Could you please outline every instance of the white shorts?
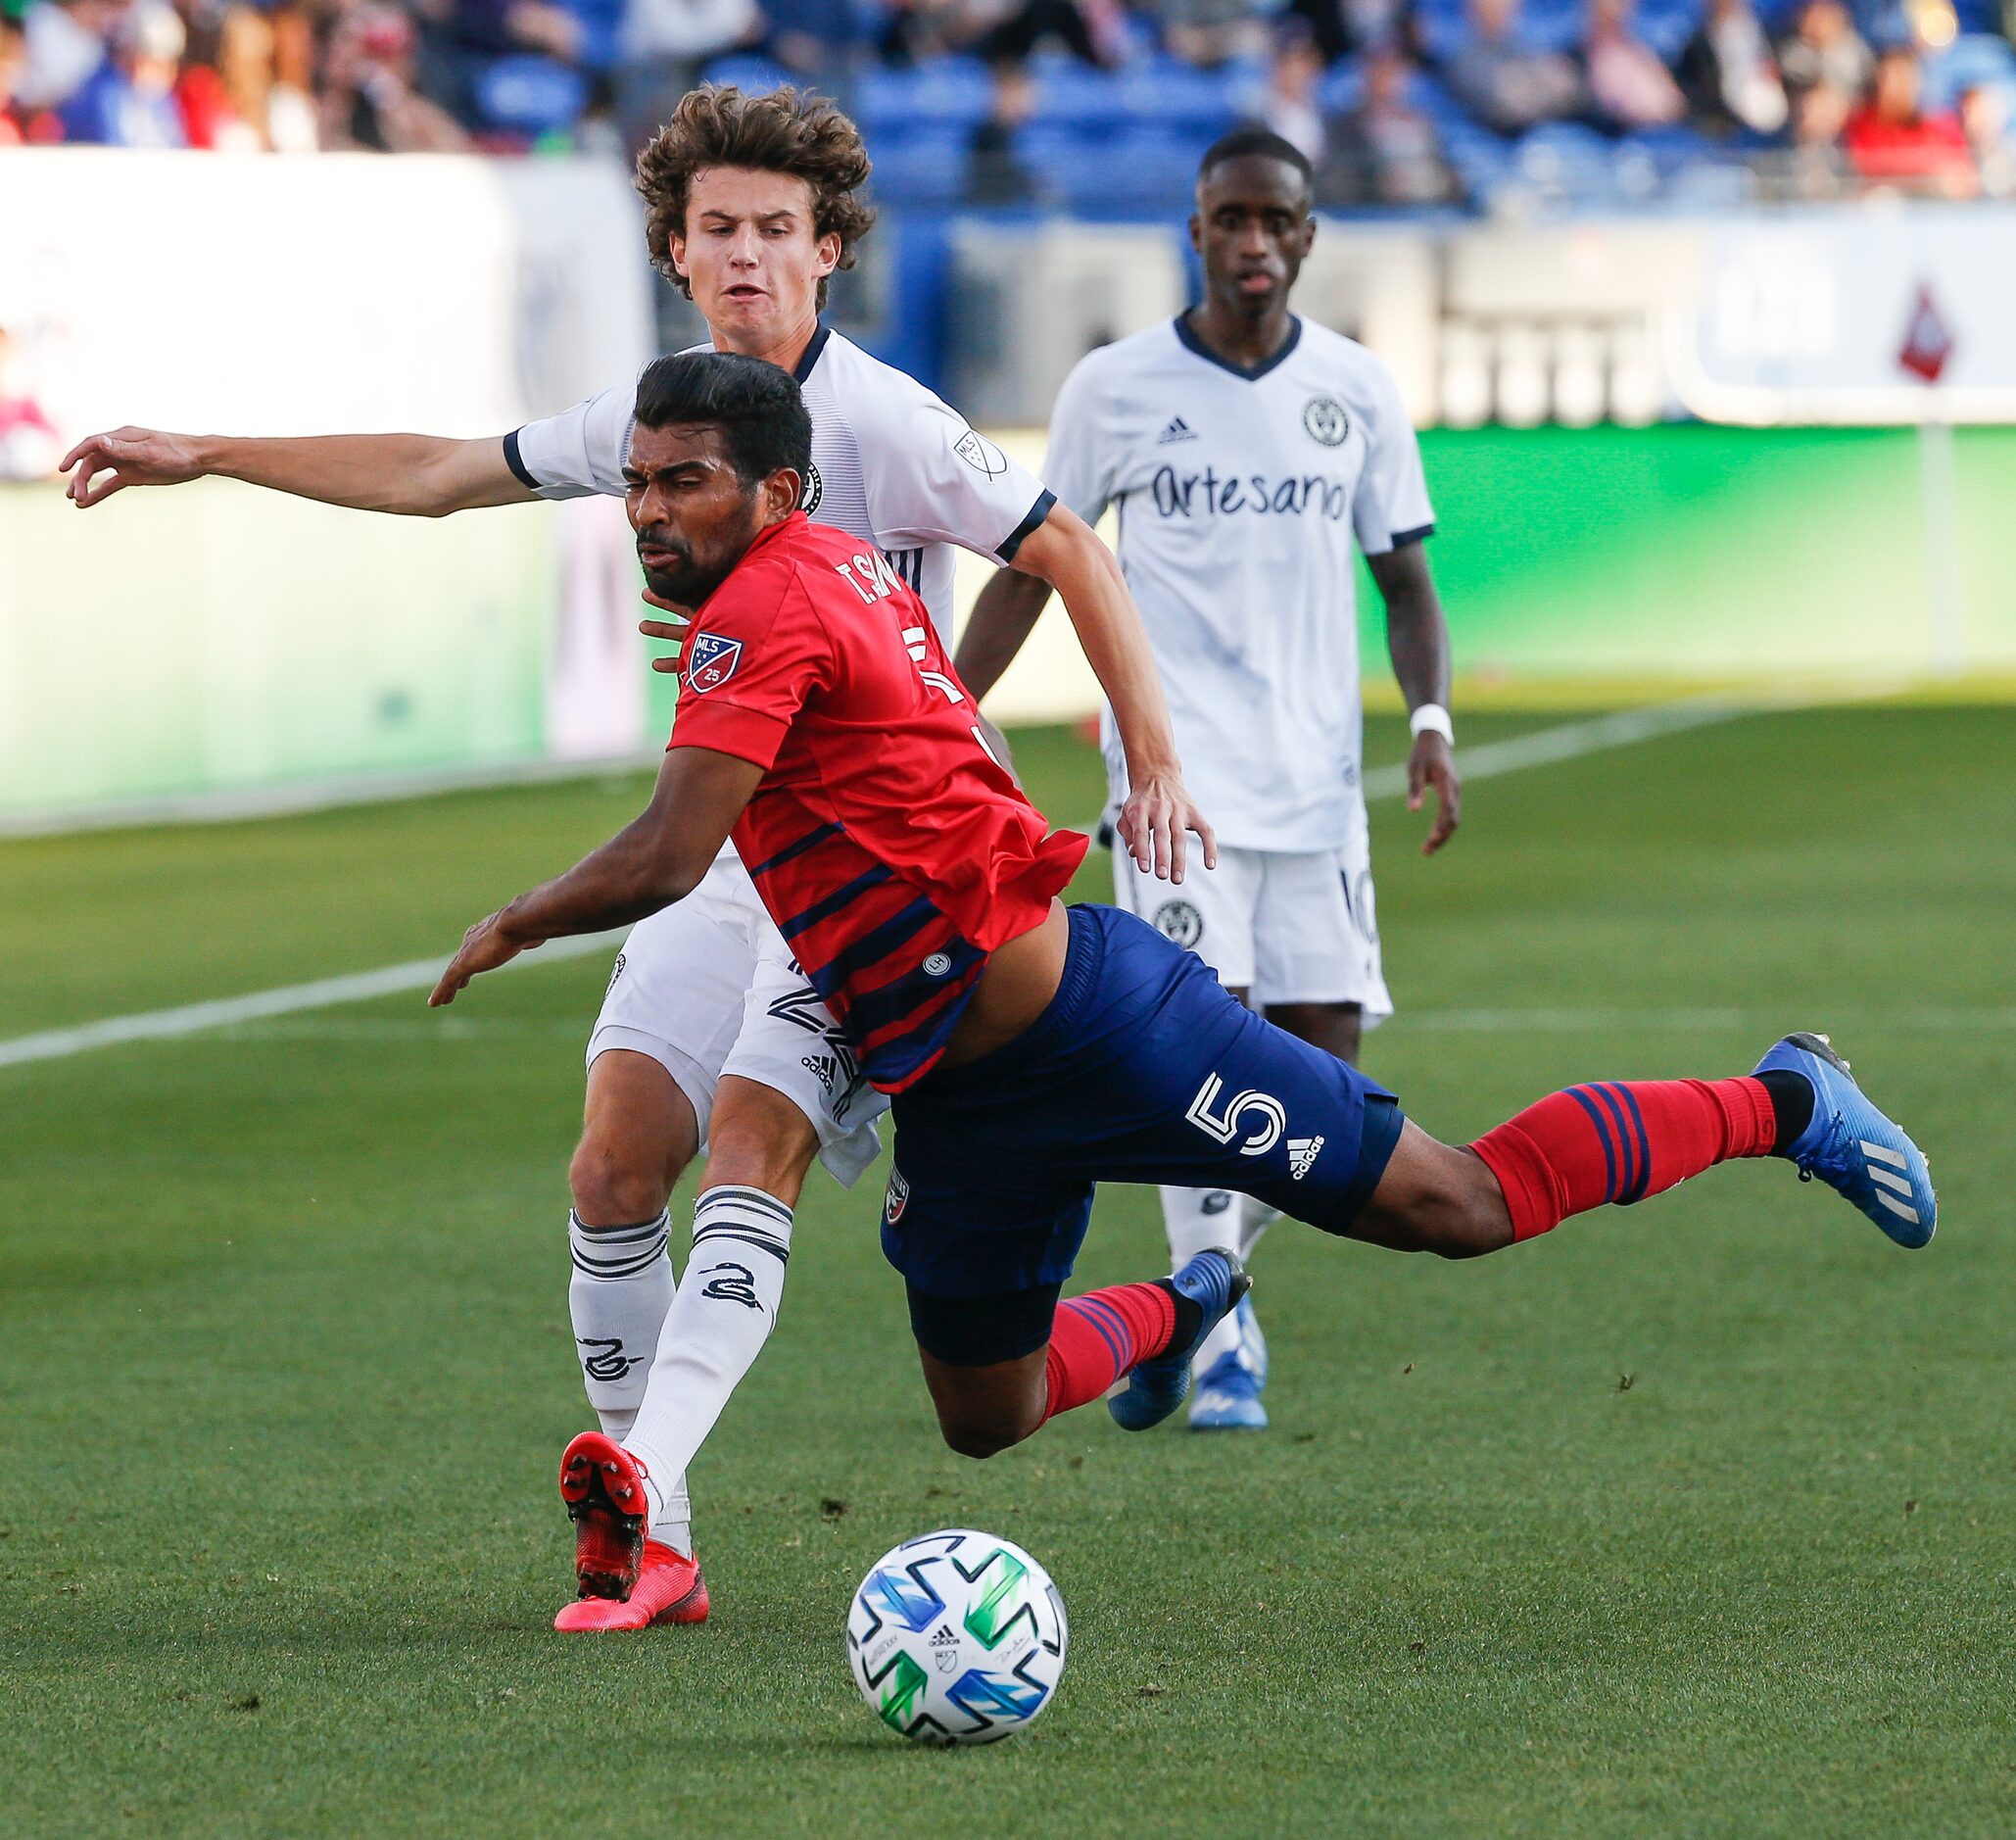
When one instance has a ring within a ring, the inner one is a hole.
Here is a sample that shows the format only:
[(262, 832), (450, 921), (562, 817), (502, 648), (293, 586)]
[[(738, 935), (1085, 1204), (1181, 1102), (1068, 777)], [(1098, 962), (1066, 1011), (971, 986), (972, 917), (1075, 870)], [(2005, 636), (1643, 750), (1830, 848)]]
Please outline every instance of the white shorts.
[(1122, 847), (1114, 850), (1117, 903), (1202, 957), (1227, 989), (1244, 990), (1255, 1008), (1293, 1002), (1359, 1004), (1364, 1027), (1375, 1026), (1393, 1012), (1383, 975), (1368, 848), (1297, 852), (1220, 847), (1217, 869), (1203, 870), (1193, 839), (1185, 880), (1178, 888), (1139, 870)]
[(820, 1138), (820, 1161), (848, 1187), (877, 1160), (881, 1145), (876, 1124), (889, 1102), (861, 1077), (855, 1054), (759, 903), (741, 862), (730, 852), (719, 858), (690, 896), (635, 925), (620, 950), (586, 1054), (590, 1067), (601, 1052), (618, 1048), (643, 1053), (663, 1065), (694, 1106), (704, 1146), (719, 1078), (726, 1073), (757, 1082), (791, 1098), (813, 1125)]

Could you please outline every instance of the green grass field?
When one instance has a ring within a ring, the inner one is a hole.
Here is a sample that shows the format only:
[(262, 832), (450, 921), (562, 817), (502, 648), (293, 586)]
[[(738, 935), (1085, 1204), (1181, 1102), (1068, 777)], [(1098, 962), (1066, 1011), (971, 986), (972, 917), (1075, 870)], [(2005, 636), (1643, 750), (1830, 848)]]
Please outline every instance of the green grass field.
[[(1374, 808), (1382, 922), (1400, 1017), (1370, 1040), (1368, 1064), (1429, 1129), (1458, 1139), (1579, 1077), (1740, 1071), (1785, 1027), (1827, 1027), (1932, 1153), (1945, 1215), (1937, 1244), (1911, 1256), (1780, 1165), (1746, 1164), (1485, 1262), (1443, 1266), (1276, 1228), (1255, 1265), (1276, 1368), (1266, 1436), (1123, 1435), (1093, 1407), (984, 1466), (939, 1448), (874, 1221), (880, 1188), (808, 1187), (783, 1325), (692, 1477), (715, 1618), (701, 1629), (563, 1641), (548, 1625), (571, 1579), (552, 1472), (584, 1418), (565, 1317), (564, 1169), (603, 962), (552, 963), (485, 982), (445, 1017), (409, 995), (0, 1070), (0, 1833), (27, 1835), (1990, 1835), (2016, 1826), (2016, 1443), (2010, 1092), (2016, 1086), (2016, 724), (2005, 709), (1888, 708), (1765, 715), (1475, 784), (1458, 844), (1429, 863), (1396, 801)], [(271, 822), (0, 845), (0, 1037), (447, 952), (465, 923), (631, 815), (640, 780), (474, 795)], [(1074, 1648), (1057, 1703), (1026, 1736), (979, 1752), (932, 1753), (898, 1743), (859, 1704), (841, 1651), (847, 1592), (891, 1542), (947, 1523), (1006, 1532), (1050, 1567), (1071, 1608)], [(1106, 1193), (1080, 1276), (1095, 1283), (1156, 1268), (1161, 1227), (1150, 1193)], [(1061, 819), (1095, 808), (1096, 769), (1075, 741), (1045, 734), (1021, 746), (1039, 799)], [(1504, 716), (1466, 725), (1467, 744), (1547, 722)], [(1395, 759), (1405, 737), (1375, 722), (1370, 757)]]

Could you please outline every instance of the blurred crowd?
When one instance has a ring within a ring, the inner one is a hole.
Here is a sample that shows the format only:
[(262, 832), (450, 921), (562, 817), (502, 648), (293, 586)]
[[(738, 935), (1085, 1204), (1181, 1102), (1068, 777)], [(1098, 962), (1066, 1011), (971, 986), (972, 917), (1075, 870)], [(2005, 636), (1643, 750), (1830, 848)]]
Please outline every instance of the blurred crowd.
[(1704, 162), (1776, 169), (1799, 192), (1870, 184), (1960, 197), (2016, 189), (2009, 135), (2016, 60), (1990, 0), (1910, 0), (1858, 14), (1844, 0), (0, 0), (0, 145), (73, 143), (228, 151), (510, 151), (586, 146), (630, 151), (698, 79), (813, 82), (862, 114), (885, 196), (924, 203), (1091, 204), (1153, 191), (1194, 159), (1198, 135), (1242, 121), (1266, 121), (1309, 155), (1324, 204), (1422, 206), (1478, 202), (1508, 170), (1651, 175)]

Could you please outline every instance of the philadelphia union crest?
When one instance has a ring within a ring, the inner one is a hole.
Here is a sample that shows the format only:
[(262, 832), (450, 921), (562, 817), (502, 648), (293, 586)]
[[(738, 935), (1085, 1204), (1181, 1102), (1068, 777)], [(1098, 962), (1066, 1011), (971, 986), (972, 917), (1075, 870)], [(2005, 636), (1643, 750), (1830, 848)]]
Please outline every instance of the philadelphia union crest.
[(823, 479), (816, 464), (808, 460), (806, 474), (802, 488), (799, 508), (809, 516), (818, 509), (823, 497)]
[(1336, 447), (1345, 443), (1350, 431), (1349, 417), (1343, 407), (1332, 398), (1322, 396), (1311, 399), (1303, 412), (1305, 430), (1319, 443), (1327, 447)]
[(1185, 899), (1176, 898), (1166, 901), (1157, 909), (1152, 923), (1165, 937), (1185, 949), (1193, 948), (1201, 938), (1204, 928), (1203, 916), (1196, 905)]

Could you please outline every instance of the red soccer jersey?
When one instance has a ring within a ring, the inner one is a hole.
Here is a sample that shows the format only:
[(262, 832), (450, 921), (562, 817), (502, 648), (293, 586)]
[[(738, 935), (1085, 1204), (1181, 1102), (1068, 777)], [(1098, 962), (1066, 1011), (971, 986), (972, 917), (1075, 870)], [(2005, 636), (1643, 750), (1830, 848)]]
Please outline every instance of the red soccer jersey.
[(681, 689), (671, 746), (704, 747), (762, 766), (766, 772), (732, 836), (762, 899), (808, 977), (851, 1039), (870, 1081), (888, 1092), (915, 1084), (936, 1062), (990, 951), (1036, 925), (1082, 859), (1088, 840), (1048, 826), (982, 741), (975, 702), (953, 675), (926, 608), (873, 545), (796, 514), (763, 532), (695, 617), (684, 641)]

